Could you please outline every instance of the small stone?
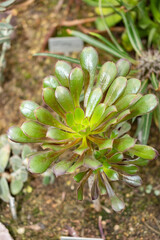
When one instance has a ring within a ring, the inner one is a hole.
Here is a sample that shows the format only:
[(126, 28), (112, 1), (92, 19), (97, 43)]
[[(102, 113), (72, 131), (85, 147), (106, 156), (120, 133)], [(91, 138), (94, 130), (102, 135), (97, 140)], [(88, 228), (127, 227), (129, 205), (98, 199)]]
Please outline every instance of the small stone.
[(160, 190), (155, 190), (154, 192), (155, 196), (159, 196), (160, 194)]
[(119, 225), (115, 225), (114, 227), (114, 231), (118, 231), (120, 228), (120, 226)]
[(21, 235), (24, 234), (25, 230), (26, 229), (22, 227), (17, 229), (17, 233)]
[(131, 227), (128, 229), (132, 232), (135, 230), (133, 229), (135, 228)]
[(13, 240), (13, 239), (10, 235), (8, 230), (1, 222), (0, 225), (0, 240)]

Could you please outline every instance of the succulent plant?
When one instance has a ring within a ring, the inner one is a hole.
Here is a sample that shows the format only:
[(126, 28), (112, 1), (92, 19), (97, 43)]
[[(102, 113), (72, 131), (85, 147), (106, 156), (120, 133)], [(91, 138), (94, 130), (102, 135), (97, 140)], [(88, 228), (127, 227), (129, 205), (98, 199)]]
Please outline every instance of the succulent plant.
[[(28, 179), (27, 162), (27, 158), (28, 154), (33, 153), (33, 149), (32, 149), (26, 144), (24, 145), (10, 141), (7, 136), (8, 135), (1, 135), (0, 138), (0, 157), (1, 155), (0, 162), (0, 198), (5, 202), (6, 202), (10, 203), (11, 211), (14, 218), (16, 218), (16, 214), (15, 201), (14, 196), (20, 193), (24, 186), (24, 184)], [(43, 174), (42, 173), (43, 178), (43, 182), (45, 185), (54, 183), (54, 176), (53, 172), (49, 169)]]
[[(10, 50), (11, 44), (11, 34), (12, 34), (14, 29), (12, 25), (10, 24), (11, 16), (10, 14), (3, 22), (0, 22), (0, 56), (0, 84), (4, 81), (4, 77), (3, 73), (5, 68), (6, 68), (6, 60), (5, 58), (6, 52), (9, 48)], [(0, 12), (3, 11), (5, 11), (7, 7), (15, 1), (16, 0), (7, 0), (9, 1), (5, 1), (1, 3), (0, 4)]]
[[(80, 63), (81, 67), (72, 68), (67, 62), (62, 61), (58, 61), (55, 66), (55, 76), (50, 76), (45, 78), (43, 84), (43, 99), (45, 104), (50, 108), (51, 112), (46, 108), (40, 106), (32, 101), (25, 101), (21, 104), (20, 109), (22, 113), (27, 119), (20, 127), (11, 127), (8, 132), (8, 136), (13, 142), (28, 143), (41, 143), (42, 151), (30, 155), (28, 165), (28, 169), (34, 173), (43, 173), (50, 167), (52, 167), (54, 174), (58, 176), (68, 173), (76, 173), (74, 178), (79, 184), (77, 191), (77, 196), (79, 200), (83, 200), (83, 191), (84, 185), (90, 176), (94, 178), (91, 190), (91, 196), (94, 201), (99, 195), (108, 194), (111, 201), (112, 208), (116, 211), (120, 211), (124, 208), (124, 204), (116, 195), (109, 182), (121, 180), (132, 186), (141, 186), (141, 178), (137, 175), (138, 167), (145, 165), (148, 161), (156, 158), (158, 154), (156, 150), (150, 146), (138, 144), (128, 133), (132, 125), (126, 121), (147, 113), (153, 110), (157, 105), (157, 97), (151, 93), (144, 96), (139, 92), (141, 85), (141, 81), (135, 78), (127, 79), (126, 77), (130, 69), (130, 65), (128, 61), (121, 59), (117, 63), (109, 62), (104, 63), (97, 75), (98, 54), (95, 49), (91, 47), (85, 47), (80, 55)], [(69, 157), (64, 156), (68, 150)]]
[(10, 141), (8, 139), (7, 135), (1, 135), (0, 138), (0, 157), (1, 155), (0, 162), (0, 198), (4, 201), (10, 203), (11, 211), (14, 218), (16, 218), (16, 210), (14, 204), (14, 200), (13, 196), (17, 195), (22, 189), (24, 185), (28, 178), (28, 170), (27, 172), (25, 161), (26, 163), (26, 155), (31, 152), (31, 148), (27, 145), (17, 144)]

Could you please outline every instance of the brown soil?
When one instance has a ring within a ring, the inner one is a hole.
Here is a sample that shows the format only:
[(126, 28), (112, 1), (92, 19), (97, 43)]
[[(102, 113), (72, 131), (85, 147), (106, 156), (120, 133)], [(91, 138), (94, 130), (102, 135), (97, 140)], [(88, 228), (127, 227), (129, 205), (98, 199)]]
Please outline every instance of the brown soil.
[[(2, 202), (0, 204), (1, 212), (0, 217), (0, 221), (4, 223), (9, 230), (14, 239), (19, 240), (23, 239), (25, 240), (48, 239), (58, 240), (61, 235), (76, 234), (79, 236), (92, 237), (100, 237), (100, 233), (98, 225), (98, 218), (103, 217), (101, 221), (105, 236), (107, 240), (113, 240), (117, 239), (124, 240), (156, 240), (160, 239), (160, 196), (155, 196), (154, 191), (149, 194), (145, 192), (147, 184), (152, 184), (153, 189), (160, 189), (159, 178), (160, 180), (160, 164), (158, 159), (141, 170), (141, 174), (144, 181), (143, 188), (132, 189), (120, 184), (116, 185), (117, 191), (124, 200), (126, 204), (126, 208), (124, 212), (120, 214), (114, 213), (111, 209), (107, 197), (102, 199), (102, 204), (105, 208), (99, 214), (95, 211), (89, 197), (87, 189), (86, 190), (86, 196), (84, 202), (77, 202), (76, 197), (76, 185), (73, 181), (71, 176), (67, 175), (56, 179), (53, 185), (43, 187), (41, 176), (31, 176), (30, 181), (26, 186), (22, 194), (17, 196), (18, 216), (18, 221), (16, 222), (11, 219), (10, 211), (8, 205)], [(54, 11), (58, 1), (42, 0), (34, 1), (28, 6), (22, 5), (16, 5), (12, 10), (16, 20), (15, 38), (12, 42), (12, 47), (7, 56), (6, 81), (0, 89), (0, 133), (5, 133), (10, 126), (14, 125), (20, 125), (24, 119), (19, 112), (19, 106), (22, 100), (29, 99), (37, 102), (41, 105), (41, 87), (43, 78), (49, 74), (53, 74), (55, 61), (54, 59), (32, 57), (33, 53), (39, 52), (43, 43), (44, 39), (52, 24), (66, 14), (68, 1), (64, 1), (63, 6), (58, 16)], [(150, 139), (150, 144), (160, 150), (159, 143), (159, 133), (157, 129), (153, 127)], [(67, 19), (76, 18), (77, 14), (75, 4), (72, 4)], [(87, 7), (82, 5), (81, 15), (87, 14), (92, 17), (92, 12), (84, 11)], [(32, 193), (27, 189), (30, 185), (32, 188)]]

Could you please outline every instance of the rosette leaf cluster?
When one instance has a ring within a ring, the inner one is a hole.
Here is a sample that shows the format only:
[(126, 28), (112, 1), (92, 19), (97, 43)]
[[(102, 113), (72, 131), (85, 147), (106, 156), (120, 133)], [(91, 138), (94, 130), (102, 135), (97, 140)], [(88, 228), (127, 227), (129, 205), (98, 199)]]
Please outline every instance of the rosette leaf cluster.
[[(97, 74), (98, 55), (95, 49), (91, 47), (85, 47), (80, 55), (80, 63), (81, 67), (72, 68), (69, 64), (63, 61), (58, 61), (55, 66), (55, 76), (50, 76), (45, 78), (43, 84), (43, 100), (47, 107), (45, 108), (31, 101), (24, 101), (20, 108), (21, 112), (28, 120), (19, 127), (10, 127), (8, 135), (12, 141), (24, 143), (40, 143), (43, 150), (30, 156), (28, 166), (30, 171), (36, 173), (43, 173), (51, 166), (56, 176), (62, 175), (66, 173), (76, 173), (74, 178), (79, 184), (77, 191), (78, 200), (83, 200), (83, 189), (87, 180), (92, 176), (93, 180), (93, 184), (91, 188), (91, 196), (94, 201), (99, 195), (108, 194), (111, 201), (112, 208), (116, 211), (121, 211), (124, 207), (124, 203), (117, 197), (112, 188), (110, 182), (121, 180), (132, 186), (139, 186), (141, 183), (141, 178), (137, 175), (138, 167), (146, 164), (150, 160), (157, 158), (157, 153), (155, 149), (149, 146), (143, 145), (139, 145), (134, 138), (127, 134), (131, 127), (127, 121), (138, 116), (145, 114), (153, 110), (157, 105), (157, 99), (153, 94), (149, 94), (142, 96), (139, 92), (141, 85), (141, 81), (135, 78), (127, 79), (126, 77), (130, 69), (130, 65), (128, 61), (121, 59), (117, 63), (109, 62), (104, 63)], [(66, 151), (69, 151), (69, 157), (66, 157)]]

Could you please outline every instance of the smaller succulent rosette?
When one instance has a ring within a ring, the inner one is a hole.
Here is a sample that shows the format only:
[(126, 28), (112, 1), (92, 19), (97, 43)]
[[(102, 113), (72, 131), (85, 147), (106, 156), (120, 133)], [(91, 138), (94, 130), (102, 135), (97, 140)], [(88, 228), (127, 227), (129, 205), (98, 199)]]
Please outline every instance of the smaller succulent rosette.
[[(116, 64), (109, 61), (104, 63), (97, 74), (98, 55), (95, 49), (91, 47), (85, 47), (80, 55), (80, 63), (81, 67), (72, 68), (69, 64), (63, 61), (58, 61), (55, 66), (55, 76), (50, 76), (45, 78), (43, 84), (43, 100), (47, 107), (46, 109), (31, 101), (24, 101), (21, 105), (20, 109), (22, 113), (28, 120), (19, 127), (10, 127), (8, 135), (12, 141), (24, 143), (40, 143), (43, 150), (34, 154), (29, 157), (29, 170), (34, 173), (43, 173), (51, 166), (56, 176), (62, 175), (66, 173), (76, 173), (74, 178), (79, 184), (77, 195), (79, 200), (83, 200), (83, 191), (84, 185), (90, 176), (94, 177), (93, 184), (91, 188), (91, 196), (94, 201), (99, 195), (108, 194), (111, 201), (112, 208), (116, 211), (121, 211), (124, 207), (124, 203), (117, 197), (112, 188), (110, 183), (121, 180), (132, 186), (141, 186), (141, 178), (137, 175), (138, 167), (145, 165), (148, 161), (156, 158), (158, 154), (156, 150), (149, 146), (138, 144), (135, 139), (128, 135), (131, 126), (127, 121), (141, 115), (143, 115), (153, 110), (157, 105), (157, 98), (152, 94), (148, 94), (144, 96), (140, 93), (141, 81), (135, 78), (126, 79), (126, 77), (130, 69), (130, 63), (123, 59), (119, 60)], [(69, 151), (69, 157), (66, 157), (66, 151)]]

